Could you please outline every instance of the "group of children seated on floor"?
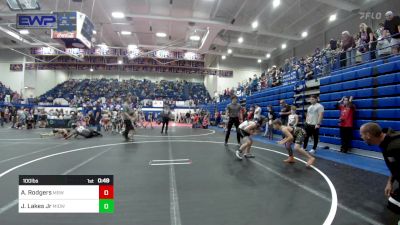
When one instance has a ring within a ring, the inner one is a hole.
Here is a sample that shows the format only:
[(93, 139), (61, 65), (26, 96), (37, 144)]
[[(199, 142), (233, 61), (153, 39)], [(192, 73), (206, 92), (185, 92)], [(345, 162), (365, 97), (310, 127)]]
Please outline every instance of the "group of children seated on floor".
[(204, 111), (199, 112), (201, 113), (196, 113), (193, 115), (192, 122), (192, 128), (199, 128), (208, 129), (209, 123), (209, 113)]

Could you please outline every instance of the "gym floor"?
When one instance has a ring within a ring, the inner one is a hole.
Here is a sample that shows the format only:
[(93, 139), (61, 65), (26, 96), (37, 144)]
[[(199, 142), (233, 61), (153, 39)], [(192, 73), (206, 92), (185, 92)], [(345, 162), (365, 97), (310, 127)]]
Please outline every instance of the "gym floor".
[[(121, 135), (105, 134), (99, 138), (66, 140), (54, 137), (40, 138), (39, 134), (47, 131), (43, 129), (26, 130), (0, 129), (0, 225), (88, 224), (153, 225), (259, 225), (285, 225), (289, 224), (310, 225), (333, 224), (338, 225), (395, 224), (395, 217), (386, 208), (386, 201), (383, 190), (387, 180), (386, 176), (318, 158), (313, 168), (306, 168), (304, 162), (299, 161), (291, 166), (282, 162), (287, 156), (285, 149), (277, 145), (255, 142), (252, 150), (256, 158), (239, 161), (234, 157), (234, 152), (238, 147), (236, 143), (236, 133), (232, 131), (229, 145), (224, 147), (224, 133), (216, 130), (192, 129), (187, 127), (171, 126), (168, 135), (161, 135), (159, 126), (154, 129), (138, 129), (133, 142), (124, 142)], [(115, 214), (18, 214), (18, 175), (40, 174), (114, 175)], [(151, 160), (171, 160), (174, 159), (188, 159), (190, 163), (179, 165), (150, 165)]]

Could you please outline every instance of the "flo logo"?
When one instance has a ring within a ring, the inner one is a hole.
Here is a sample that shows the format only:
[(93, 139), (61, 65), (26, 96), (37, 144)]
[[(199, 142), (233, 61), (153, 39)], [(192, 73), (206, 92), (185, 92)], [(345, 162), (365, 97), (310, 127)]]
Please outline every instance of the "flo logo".
[(365, 20), (369, 19), (376, 20), (380, 20), (382, 17), (382, 13), (380, 12), (359, 12), (360, 16), (360, 19), (364, 19)]

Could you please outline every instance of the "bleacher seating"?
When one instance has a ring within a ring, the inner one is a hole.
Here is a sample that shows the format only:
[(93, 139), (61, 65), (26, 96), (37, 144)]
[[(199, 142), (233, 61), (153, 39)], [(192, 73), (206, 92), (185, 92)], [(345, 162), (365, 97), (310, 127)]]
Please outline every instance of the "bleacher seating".
[(86, 79), (84, 80), (69, 80), (57, 86), (40, 97), (41, 102), (51, 99), (58, 98), (63, 98), (70, 100), (74, 98), (74, 96), (87, 98), (93, 101), (98, 99), (101, 97), (109, 98), (125, 96), (129, 93), (136, 96), (141, 100), (146, 99), (168, 99), (176, 101), (195, 100), (202, 104), (207, 99), (211, 99), (203, 83), (196, 83), (184, 81), (167, 81), (163, 80), (158, 82), (153, 82), (149, 80), (127, 80), (119, 81), (115, 79), (108, 79), (92, 80)]
[(383, 128), (391, 127), (396, 130), (400, 130), (400, 115), (397, 111), (400, 104), (400, 71), (400, 57), (396, 56), (389, 59), (385, 62), (380, 60), (343, 70), (333, 72), (331, 76), (320, 79), (320, 100), (325, 108), (324, 118), (320, 132), (321, 136), (320, 141), (333, 144), (340, 144), (339, 131), (338, 124), (339, 112), (336, 108), (337, 101), (344, 96), (354, 96), (357, 109), (355, 116), (355, 122), (354, 139), (352, 143), (353, 147), (367, 150), (380, 151), (378, 147), (374, 146), (369, 146), (362, 141), (359, 134), (359, 129), (362, 124), (373, 121), (379, 123)]
[[(294, 99), (293, 98), (294, 94), (293, 89), (294, 91), (294, 85), (288, 85), (284, 86), (280, 86), (263, 90), (251, 96), (247, 97), (246, 102), (246, 107), (248, 108), (253, 105), (257, 104), (264, 109), (269, 105), (272, 105), (274, 111), (277, 113), (280, 111), (279, 100), (284, 100), (289, 104), (293, 104)], [(262, 113), (265, 117), (267, 115), (267, 111), (263, 109)]]
[[(384, 60), (382, 59), (344, 69), (334, 71), (328, 76), (324, 77), (319, 80), (320, 86), (319, 85), (320, 101), (325, 109), (324, 118), (320, 132), (320, 141), (326, 143), (340, 145), (340, 134), (338, 125), (340, 112), (337, 108), (337, 102), (344, 96), (352, 96), (355, 98), (354, 103), (357, 109), (355, 116), (353, 148), (375, 151), (380, 151), (378, 146), (369, 146), (362, 141), (359, 133), (359, 129), (362, 124), (373, 121), (379, 124), (384, 128), (390, 127), (400, 131), (400, 113), (397, 112), (400, 105), (400, 56), (394, 56)], [(295, 91), (294, 90), (294, 85), (286, 85), (261, 90), (246, 98), (246, 107), (248, 108), (256, 103), (262, 107), (263, 111), (263, 115), (266, 115), (266, 106), (272, 105), (277, 117), (280, 110), (279, 100), (284, 99), (289, 104), (293, 104)], [(224, 111), (227, 105), (230, 101), (228, 100), (209, 107), (215, 108), (219, 111)]]

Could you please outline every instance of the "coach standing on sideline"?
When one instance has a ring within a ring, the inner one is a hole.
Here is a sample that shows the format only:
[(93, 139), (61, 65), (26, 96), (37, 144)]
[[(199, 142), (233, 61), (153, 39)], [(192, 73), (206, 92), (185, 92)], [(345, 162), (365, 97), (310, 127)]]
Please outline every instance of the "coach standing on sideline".
[(237, 141), (240, 146), (240, 140), (239, 127), (240, 123), (239, 119), (241, 108), (240, 103), (239, 105), (237, 96), (232, 96), (231, 99), (231, 103), (227, 106), (226, 110), (226, 114), (229, 118), (227, 128), (225, 139), (225, 145), (227, 145), (232, 127), (234, 125), (235, 125), (237, 133)]
[[(399, 195), (400, 189), (394, 190), (394, 182), (400, 183), (400, 132), (396, 132), (390, 128), (382, 130), (378, 124), (370, 122), (365, 124), (361, 126), (360, 131), (360, 136), (367, 144), (372, 145), (378, 145), (382, 149), (382, 153), (386, 164), (389, 169), (391, 174), (388, 180), (384, 191), (386, 196), (390, 198), (396, 191)], [(393, 197), (391, 200), (393, 201)]]
[(311, 105), (308, 107), (307, 111), (305, 127), (306, 134), (307, 134), (305, 138), (303, 148), (307, 149), (308, 142), (310, 136), (313, 136), (314, 142), (312, 150), (310, 150), (310, 153), (313, 154), (315, 153), (318, 143), (319, 139), (319, 129), (322, 122), (324, 110), (323, 106), (317, 102), (317, 98), (315, 95), (311, 95), (310, 98)]

